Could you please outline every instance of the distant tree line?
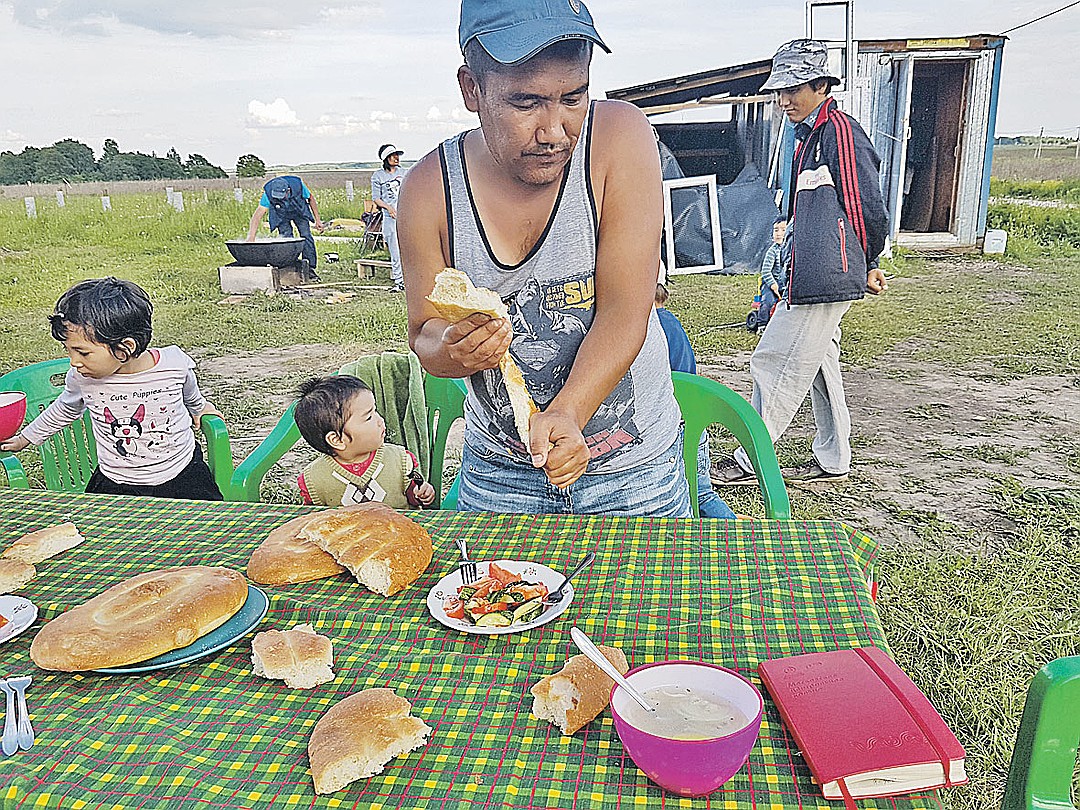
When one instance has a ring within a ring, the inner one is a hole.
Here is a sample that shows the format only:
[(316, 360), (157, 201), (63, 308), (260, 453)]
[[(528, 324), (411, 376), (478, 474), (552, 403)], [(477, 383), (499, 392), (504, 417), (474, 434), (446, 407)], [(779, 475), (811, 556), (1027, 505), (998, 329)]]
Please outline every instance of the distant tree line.
[(224, 178), (228, 175), (223, 169), (211, 163), (202, 155), (190, 154), (185, 162), (175, 148), (171, 148), (164, 158), (137, 152), (121, 152), (115, 140), (106, 138), (101, 159), (96, 161), (92, 148), (73, 139), (64, 139), (46, 148), (26, 147), (18, 154), (8, 151), (0, 152), (0, 185), (22, 184), (29, 182), (40, 183), (130, 180), (181, 179), (196, 178), (203, 179)]

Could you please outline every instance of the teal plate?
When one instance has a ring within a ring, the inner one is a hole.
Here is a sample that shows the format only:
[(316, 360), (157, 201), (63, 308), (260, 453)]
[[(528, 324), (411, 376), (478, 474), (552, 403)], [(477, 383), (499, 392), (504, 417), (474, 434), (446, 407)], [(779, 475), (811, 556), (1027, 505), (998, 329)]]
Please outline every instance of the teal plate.
[(241, 609), (222, 625), (185, 647), (167, 652), (153, 658), (123, 667), (97, 669), (92, 671), (105, 674), (135, 674), (176, 667), (198, 660), (229, 646), (251, 631), (261, 622), (268, 612), (269, 602), (267, 595), (260, 589), (249, 584), (247, 598)]

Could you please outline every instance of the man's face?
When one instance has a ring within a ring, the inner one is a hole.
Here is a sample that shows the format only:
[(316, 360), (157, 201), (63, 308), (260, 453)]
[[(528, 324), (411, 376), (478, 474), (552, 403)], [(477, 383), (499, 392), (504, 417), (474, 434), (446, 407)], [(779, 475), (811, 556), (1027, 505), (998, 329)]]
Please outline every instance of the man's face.
[(815, 91), (809, 82), (790, 88), (778, 90), (778, 104), (794, 125), (803, 122), (827, 96), (827, 85), (819, 91)]
[(588, 109), (589, 61), (587, 56), (569, 60), (537, 58), (517, 66), (510, 66), (484, 75), (479, 81), (468, 67), (459, 70), (459, 81), (466, 107), (479, 115), (484, 140), (495, 163), (520, 183), (530, 186), (543, 186), (560, 181), (579, 137)]

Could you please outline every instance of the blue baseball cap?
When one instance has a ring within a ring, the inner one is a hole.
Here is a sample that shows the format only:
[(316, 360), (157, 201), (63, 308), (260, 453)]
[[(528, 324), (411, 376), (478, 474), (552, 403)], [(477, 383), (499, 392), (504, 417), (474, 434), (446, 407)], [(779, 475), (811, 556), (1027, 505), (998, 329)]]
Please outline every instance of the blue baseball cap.
[(266, 186), (266, 190), (270, 199), (284, 199), (289, 196), (289, 182), (282, 177), (277, 177), (268, 182)]
[(567, 39), (586, 39), (598, 45), (607, 52), (611, 52), (595, 29), (592, 17), (584, 2), (577, 0), (462, 0), (459, 30), (459, 43), (463, 53), (468, 42), (475, 37), (495, 61), (505, 64), (514, 64), (528, 59), (552, 43)]

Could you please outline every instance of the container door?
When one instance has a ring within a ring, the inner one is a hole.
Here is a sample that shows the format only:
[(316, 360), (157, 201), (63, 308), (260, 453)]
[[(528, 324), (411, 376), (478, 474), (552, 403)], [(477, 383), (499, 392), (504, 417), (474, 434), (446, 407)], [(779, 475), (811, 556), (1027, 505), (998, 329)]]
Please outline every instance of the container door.
[(895, 243), (899, 234), (904, 198), (908, 144), (910, 136), (911, 96), (913, 72), (913, 56), (907, 55), (897, 58), (894, 62), (895, 87), (894, 124), (892, 129), (894, 140), (889, 169), (888, 191), (886, 201), (889, 211), (891, 240)]

